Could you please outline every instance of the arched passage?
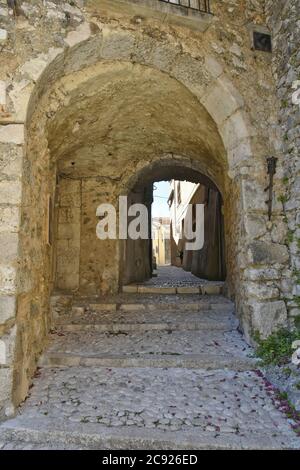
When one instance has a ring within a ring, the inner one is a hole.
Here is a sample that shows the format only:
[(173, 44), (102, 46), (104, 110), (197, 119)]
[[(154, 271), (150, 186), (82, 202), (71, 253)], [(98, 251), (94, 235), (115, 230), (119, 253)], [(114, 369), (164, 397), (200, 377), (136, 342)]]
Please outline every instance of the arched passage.
[(51, 110), (45, 124), (45, 136), (58, 181), (58, 223), (54, 284), (56, 288), (88, 294), (107, 294), (116, 292), (121, 284), (118, 262), (120, 252), (117, 240), (99, 241), (95, 236), (95, 215), (98, 205), (104, 202), (117, 206), (119, 196), (130, 187), (131, 181), (143, 174), (148, 178), (155, 172), (162, 177), (168, 171), (182, 171), (186, 173), (200, 174), (209, 181), (214, 181), (225, 193), (228, 183), (226, 153), (216, 125), (204, 107), (186, 87), (167, 74), (146, 66), (124, 62), (105, 61), (61, 78), (49, 95)]
[[(224, 229), (223, 202), (222, 195), (215, 183), (197, 169), (197, 164), (185, 157), (171, 154), (165, 156), (135, 173), (130, 179), (127, 193), (129, 206), (136, 203), (146, 205), (148, 213), (148, 229), (149, 237), (145, 240), (141, 239), (121, 241), (120, 252), (120, 284), (124, 285), (136, 282), (141, 282), (151, 277), (153, 269), (152, 263), (151, 216), (153, 197), (153, 184), (160, 181), (180, 180), (187, 181), (201, 186), (192, 202), (204, 205), (204, 246), (202, 250), (186, 252), (184, 265), (195, 274), (211, 280), (224, 280), (226, 271)], [(171, 242), (176, 243), (171, 235)], [(190, 258), (188, 262), (186, 256)]]

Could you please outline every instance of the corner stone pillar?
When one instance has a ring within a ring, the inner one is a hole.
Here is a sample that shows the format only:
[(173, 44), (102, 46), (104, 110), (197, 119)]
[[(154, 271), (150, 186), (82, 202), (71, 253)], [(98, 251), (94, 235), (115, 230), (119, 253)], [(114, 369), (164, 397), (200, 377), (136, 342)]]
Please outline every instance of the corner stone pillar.
[(239, 182), (241, 192), (242, 208), (242, 223), (240, 240), (242, 244), (238, 250), (239, 256), (240, 287), (237, 295), (238, 311), (241, 317), (241, 323), (247, 340), (251, 343), (256, 332), (264, 339), (278, 328), (287, 326), (287, 308), (282, 296), (281, 287), (289, 261), (288, 247), (285, 245), (286, 229), (283, 218), (282, 204), (277, 200), (275, 191), (273, 199), (273, 211), (272, 220), (268, 221), (266, 200), (267, 196), (264, 190), (268, 183), (265, 175), (256, 175), (248, 172), (241, 177)]

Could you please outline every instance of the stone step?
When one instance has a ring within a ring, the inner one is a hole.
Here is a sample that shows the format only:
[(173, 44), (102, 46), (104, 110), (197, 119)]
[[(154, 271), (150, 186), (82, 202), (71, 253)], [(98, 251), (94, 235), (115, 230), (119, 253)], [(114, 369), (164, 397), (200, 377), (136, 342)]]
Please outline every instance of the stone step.
[[(79, 445), (68, 443), (67, 440), (51, 440), (51, 433), (49, 433), (45, 439), (39, 439), (34, 440), (34, 436), (31, 440), (28, 436), (23, 441), (22, 437), (22, 433), (19, 438), (19, 430), (15, 430), (12, 434), (11, 430), (2, 434), (3, 441), (1, 441), (1, 431), (0, 434), (0, 451), (22, 450), (23, 451), (48, 450), (90, 450), (89, 447), (82, 445), (84, 444)], [(32, 433), (36, 435), (35, 430), (28, 430), (28, 434)]]
[(123, 333), (86, 331), (61, 333), (54, 331), (51, 337), (50, 344), (48, 348), (48, 352), (86, 355), (90, 356), (95, 355), (112, 355), (117, 354), (122, 355), (137, 356), (139, 357), (145, 354), (156, 355), (213, 354), (232, 354), (240, 358), (247, 357), (253, 353), (252, 349), (245, 342), (241, 334), (237, 330), (227, 331), (200, 331), (179, 331), (171, 329), (167, 331), (159, 331), (133, 332)]
[(153, 356), (145, 354), (141, 357), (124, 355), (95, 355), (91, 356), (72, 353), (59, 353), (51, 352), (43, 355), (39, 362), (39, 367), (48, 367), (52, 368), (57, 367), (106, 367), (135, 368), (139, 367), (148, 368), (185, 368), (187, 369), (196, 368), (213, 370), (222, 368), (227, 369), (233, 369), (239, 371), (246, 371), (255, 369), (258, 363), (254, 359), (248, 358), (240, 358), (229, 355), (199, 354), (176, 355), (166, 354)]
[(221, 295), (223, 292), (223, 283), (207, 283), (196, 286), (173, 286), (137, 285), (133, 284), (124, 286), (122, 288), (122, 293), (155, 294), (164, 294), (168, 295), (175, 294), (183, 294), (216, 295)]
[(30, 391), (30, 395), (20, 410), (20, 415), (0, 426), (0, 442), (27, 442), (52, 447), (56, 445), (70, 447), (97, 449), (279, 449), (300, 448), (300, 440), (293, 432), (285, 415), (275, 408), (266, 391), (263, 379), (253, 371), (241, 372), (233, 370), (224, 370), (141, 368), (127, 368), (71, 367), (73, 368), (41, 369)]
[(57, 322), (58, 331), (67, 332), (91, 331), (103, 333), (120, 333), (135, 332), (158, 331), (171, 331), (169, 329), (181, 331), (213, 330), (224, 331), (230, 331), (233, 327), (226, 322), (221, 322), (219, 323), (206, 321), (182, 322), (153, 323), (149, 322), (141, 323), (101, 323), (79, 322), (73, 321), (71, 324), (65, 321)]
[(153, 311), (139, 310), (127, 311), (120, 310), (101, 312), (82, 307), (73, 307), (71, 314), (63, 315), (58, 318), (56, 322), (56, 326), (65, 331), (79, 331), (88, 330), (100, 332), (139, 332), (151, 330), (229, 330), (237, 328), (238, 324), (237, 318), (230, 313), (220, 311), (208, 310), (193, 311), (185, 310), (151, 310)]
[(182, 311), (202, 311), (213, 310), (225, 312), (234, 312), (234, 306), (232, 302), (226, 301), (221, 297), (214, 297), (211, 301), (197, 300), (186, 300), (180, 299), (180, 302), (176, 302), (177, 298), (176, 295), (175, 301), (169, 301), (170, 299), (163, 301), (159, 298), (156, 302), (154, 298), (143, 298), (139, 299), (135, 298), (127, 298), (125, 302), (112, 302), (108, 303), (104, 302), (96, 302), (76, 301), (73, 303), (72, 310), (73, 313), (83, 313), (87, 311), (103, 313), (104, 312), (114, 312), (118, 311), (122, 312), (161, 311), (159, 312), (168, 310), (175, 311), (181, 310)]
[(100, 332), (91, 330), (75, 331), (53, 331), (52, 339), (47, 351), (40, 360), (40, 366), (84, 366), (131, 367), (200, 367), (217, 368), (224, 367), (245, 370), (255, 368), (256, 360), (251, 358), (252, 350), (244, 341), (241, 335), (235, 330), (182, 330), (171, 329), (167, 330), (156, 330), (121, 332)]

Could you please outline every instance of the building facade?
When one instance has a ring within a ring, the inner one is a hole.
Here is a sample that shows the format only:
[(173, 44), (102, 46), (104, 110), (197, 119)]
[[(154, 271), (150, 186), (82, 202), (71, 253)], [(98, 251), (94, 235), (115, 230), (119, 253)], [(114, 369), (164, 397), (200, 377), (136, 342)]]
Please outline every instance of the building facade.
[[(171, 184), (172, 188), (169, 200), (171, 219), (171, 254), (172, 264), (192, 273), (200, 278), (210, 280), (225, 280), (226, 276), (225, 251), (224, 228), (223, 205), (222, 197), (220, 193), (216, 188), (202, 184), (193, 183), (186, 181), (179, 181), (173, 180)], [(197, 248), (196, 243), (203, 244), (202, 248)], [(192, 250), (189, 245), (193, 241)], [(193, 232), (191, 235), (189, 231)]]
[(152, 239), (153, 255), (154, 267), (158, 266), (171, 265), (170, 235), (170, 219), (166, 217), (154, 217), (152, 220)]

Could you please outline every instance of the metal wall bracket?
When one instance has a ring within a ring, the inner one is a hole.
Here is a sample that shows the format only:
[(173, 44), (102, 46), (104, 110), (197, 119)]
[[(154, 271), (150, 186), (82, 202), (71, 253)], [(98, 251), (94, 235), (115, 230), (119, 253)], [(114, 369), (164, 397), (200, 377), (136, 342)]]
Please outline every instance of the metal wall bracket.
[(267, 172), (269, 176), (269, 185), (265, 190), (266, 193), (268, 190), (268, 199), (265, 204), (268, 204), (268, 218), (270, 222), (272, 215), (273, 195), (273, 185), (274, 175), (276, 174), (276, 170), (278, 158), (274, 157), (271, 157), (267, 158)]

